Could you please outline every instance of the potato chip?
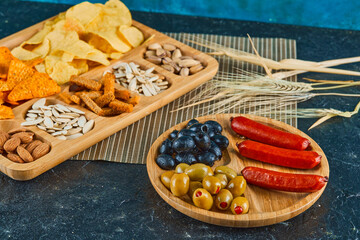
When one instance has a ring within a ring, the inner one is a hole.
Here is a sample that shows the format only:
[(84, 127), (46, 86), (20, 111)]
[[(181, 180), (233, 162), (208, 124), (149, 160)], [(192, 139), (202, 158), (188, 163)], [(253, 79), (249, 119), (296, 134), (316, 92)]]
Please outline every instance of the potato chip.
[(35, 68), (38, 72), (45, 73), (46, 73), (45, 66), (45, 64), (43, 63), (41, 63), (37, 65), (36, 64)]
[(81, 3), (76, 5), (67, 10), (65, 15), (67, 20), (69, 18), (75, 19), (78, 21), (85, 27), (90, 23), (101, 13), (101, 9), (98, 5), (92, 4), (88, 2), (83, 2)]
[(13, 113), (11, 108), (3, 105), (0, 105), (0, 119), (11, 119), (15, 117)]
[(30, 67), (21, 61), (17, 59), (11, 61), (9, 68), (7, 81), (4, 83), (7, 83), (0, 86), (0, 91), (7, 91), (11, 90), (19, 83), (33, 75), (35, 71)]
[(144, 40), (144, 37), (141, 31), (136, 28), (131, 26), (131, 27), (124, 25), (123, 25), (119, 27), (119, 32), (121, 35), (121, 37), (125, 39), (128, 44), (135, 48), (136, 47), (140, 45)]
[[(103, 10), (110, 16), (110, 17), (114, 19), (114, 20), (117, 24), (116, 26), (124, 25), (131, 26), (132, 24), (132, 18), (131, 14), (129, 10), (126, 6), (125, 4), (118, 0), (109, 0), (109, 1), (105, 3), (105, 7), (108, 7)], [(109, 9), (115, 9), (115, 12), (110, 12), (111, 10)]]
[(9, 101), (17, 101), (35, 98), (46, 97), (60, 92), (61, 90), (60, 86), (46, 74), (44, 73), (35, 72), (32, 76), (22, 81), (17, 85), (13, 89), (8, 96)]
[(63, 84), (69, 81), (72, 75), (78, 75), (79, 71), (68, 63), (60, 61), (57, 61), (53, 67), (52, 72), (48, 75), (59, 84)]
[(77, 69), (78, 70), (78, 74), (80, 74), (84, 73), (88, 71), (88, 65), (86, 60), (82, 59), (74, 59), (73, 61), (68, 64), (70, 65)]
[(109, 42), (102, 38), (97, 35), (93, 34), (89, 34), (90, 36), (88, 42), (88, 43), (101, 51), (105, 53), (109, 53), (116, 52), (116, 51), (109, 43)]
[(113, 48), (117, 51), (123, 53), (127, 52), (127, 51), (131, 50), (131, 46), (126, 43), (119, 38), (115, 30), (111, 31), (92, 31), (92, 33), (97, 35), (106, 40), (111, 46)]
[(14, 48), (11, 52), (13, 55), (22, 60), (31, 60), (36, 58), (40, 58), (42, 56), (38, 54), (31, 51), (25, 49), (19, 46), (19, 47)]

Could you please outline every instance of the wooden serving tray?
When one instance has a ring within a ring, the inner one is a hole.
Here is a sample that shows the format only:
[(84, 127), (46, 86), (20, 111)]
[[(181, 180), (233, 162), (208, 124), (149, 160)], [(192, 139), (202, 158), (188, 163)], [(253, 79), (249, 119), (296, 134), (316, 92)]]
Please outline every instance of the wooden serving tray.
[[(264, 226), (273, 224), (287, 220), (303, 212), (313, 205), (323, 192), (325, 187), (318, 191), (313, 193), (292, 193), (265, 189), (252, 185), (248, 184), (244, 195), (248, 199), (250, 207), (248, 213), (243, 215), (233, 215), (230, 210), (224, 211), (217, 210), (215, 206), (209, 211), (194, 206), (188, 196), (176, 197), (163, 185), (160, 179), (160, 175), (165, 171), (158, 167), (155, 161), (158, 154), (158, 149), (161, 144), (169, 135), (174, 129), (179, 130), (185, 127), (188, 121), (186, 121), (171, 128), (162, 134), (153, 144), (147, 156), (147, 169), (150, 180), (153, 186), (158, 193), (166, 202), (179, 211), (191, 217), (201, 221), (221, 226), (238, 227), (246, 228)], [(238, 175), (245, 166), (254, 166), (282, 172), (305, 174), (315, 174), (323, 176), (329, 176), (329, 167), (327, 159), (324, 153), (317, 143), (303, 132), (289, 125), (279, 121), (267, 118), (251, 115), (242, 115), (263, 124), (285, 131), (303, 136), (311, 141), (311, 150), (318, 152), (322, 157), (320, 165), (310, 170), (300, 170), (277, 166), (245, 158), (238, 153), (236, 143), (243, 141), (231, 128), (230, 123), (230, 117), (240, 116), (239, 115), (229, 114), (221, 114), (195, 118), (201, 123), (210, 120), (218, 121), (223, 127), (223, 134), (228, 138), (230, 143), (227, 150), (223, 151), (223, 158), (215, 163), (213, 169), (220, 165), (226, 165), (237, 171)]]
[[(13, 162), (1, 155), (0, 158), (0, 171), (12, 178), (18, 180), (29, 180), (50, 169), (64, 161), (133, 123), (193, 89), (212, 78), (216, 73), (218, 69), (218, 63), (214, 58), (207, 55), (136, 21), (133, 21), (133, 25), (142, 31), (146, 39), (153, 35), (155, 36), (152, 40), (130, 51), (122, 56), (120, 60), (116, 60), (112, 61), (110, 66), (100, 66), (90, 70), (82, 76), (97, 80), (101, 79), (102, 73), (119, 62), (134, 62), (140, 65), (141, 69), (155, 68), (155, 72), (164, 76), (170, 82), (170, 87), (165, 91), (155, 96), (148, 97), (142, 96), (140, 103), (134, 107), (134, 111), (130, 113), (126, 113), (113, 117), (101, 117), (86, 109), (75, 105), (70, 105), (87, 113), (84, 115), (89, 119), (93, 119), (95, 122), (94, 128), (83, 136), (72, 140), (59, 140), (47, 133), (35, 127), (29, 127), (36, 135), (39, 138), (51, 145), (51, 151), (46, 155), (33, 162), (20, 164)], [(143, 58), (145, 52), (148, 45), (157, 42), (161, 44), (166, 43), (170, 43), (175, 45), (182, 51), (183, 55), (189, 55), (200, 61), (204, 65), (204, 69), (193, 75), (184, 77), (170, 73), (159, 66), (151, 63)], [(0, 46), (5, 46), (11, 49), (19, 45), (33, 35), (43, 27), (45, 20), (26, 29), (0, 40)], [(20, 123), (23, 122), (27, 111), (37, 99), (33, 99), (13, 109), (16, 119), (0, 121), (0, 129), (6, 131), (16, 127), (20, 127)], [(66, 105), (56, 95), (47, 98), (47, 104), (60, 103)], [(61, 88), (69, 87), (65, 85)]]

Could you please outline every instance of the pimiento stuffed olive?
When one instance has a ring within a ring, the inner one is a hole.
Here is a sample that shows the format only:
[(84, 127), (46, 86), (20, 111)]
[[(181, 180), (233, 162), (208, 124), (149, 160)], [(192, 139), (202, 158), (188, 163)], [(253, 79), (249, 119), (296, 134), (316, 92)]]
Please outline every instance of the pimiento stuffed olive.
[(203, 209), (210, 210), (212, 207), (213, 203), (213, 199), (211, 195), (206, 189), (202, 188), (198, 188), (193, 194), (192, 200), (193, 200), (194, 205), (198, 207)]
[(221, 183), (221, 187), (224, 188), (227, 186), (228, 182), (227, 178), (225, 174), (215, 174), (214, 176), (218, 178), (219, 179)]
[(232, 169), (226, 166), (219, 166), (215, 168), (215, 174), (225, 174), (228, 180), (229, 181), (236, 177), (237, 175), (237, 173)]
[(249, 204), (248, 200), (244, 197), (236, 197), (232, 202), (230, 208), (232, 213), (236, 215), (245, 214), (248, 212), (249, 208)]
[(199, 188), (202, 188), (202, 183), (198, 181), (190, 181), (189, 188), (189, 189), (188, 193), (187, 193), (191, 200), (192, 200), (193, 193)]
[(214, 176), (207, 176), (205, 177), (204, 177), (202, 182), (203, 188), (207, 190), (210, 194), (217, 194), (221, 189), (221, 183), (219, 179)]
[(216, 195), (215, 200), (215, 205), (218, 209), (223, 210), (225, 210), (229, 208), (231, 204), (232, 200), (233, 202), (233, 197), (230, 191), (226, 189), (221, 189), (219, 193)]
[(206, 165), (201, 163), (197, 163), (195, 164), (194, 164), (185, 169), (185, 173), (189, 176), (190, 180), (195, 181), (202, 181), (205, 176), (209, 175), (211, 168), (208, 168), (210, 167)]

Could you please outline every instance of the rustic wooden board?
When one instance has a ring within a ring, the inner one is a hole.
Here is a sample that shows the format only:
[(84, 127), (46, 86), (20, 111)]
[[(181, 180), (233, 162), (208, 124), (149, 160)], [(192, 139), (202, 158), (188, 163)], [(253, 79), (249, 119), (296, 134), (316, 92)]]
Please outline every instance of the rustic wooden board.
[[(245, 228), (250, 227), (266, 226), (290, 219), (305, 211), (316, 202), (323, 192), (325, 187), (318, 191), (313, 193), (291, 193), (265, 189), (252, 185), (248, 185), (244, 194), (249, 201), (250, 207), (248, 214), (240, 215), (234, 215), (228, 210), (224, 212), (216, 209), (215, 207), (209, 211), (195, 207), (188, 196), (184, 196), (180, 198), (173, 196), (171, 192), (161, 183), (160, 176), (165, 170), (160, 169), (155, 162), (155, 159), (158, 154), (158, 149), (161, 144), (173, 130), (180, 130), (186, 125), (188, 120), (171, 128), (160, 136), (153, 144), (147, 156), (147, 169), (149, 177), (154, 188), (163, 199), (173, 207), (179, 211), (191, 217), (201, 221), (222, 226), (239, 227)], [(303, 136), (311, 141), (311, 150), (315, 151), (322, 155), (321, 164), (313, 169), (309, 170), (300, 170), (277, 166), (245, 158), (238, 153), (236, 143), (243, 141), (236, 133), (232, 131), (230, 124), (230, 117), (235, 117), (235, 114), (221, 114), (196, 118), (200, 122), (204, 122), (208, 120), (213, 120), (217, 121), (222, 125), (224, 130), (222, 134), (226, 136), (230, 142), (229, 147), (223, 153), (223, 158), (215, 163), (213, 169), (220, 165), (226, 165), (234, 169), (239, 174), (244, 167), (249, 166), (259, 167), (283, 172), (305, 174), (316, 174), (324, 176), (329, 176), (329, 167), (327, 159), (324, 153), (317, 143), (303, 132), (289, 125), (279, 121), (267, 118), (251, 115), (242, 115), (259, 122), (278, 129)]]
[[(59, 140), (47, 133), (35, 127), (29, 127), (38, 137), (51, 144), (51, 151), (46, 155), (33, 162), (21, 164), (13, 162), (1, 155), (0, 158), (0, 170), (7, 175), (16, 180), (29, 180), (50, 169), (73, 156), (100, 141), (149, 114), (207, 81), (211, 79), (216, 73), (218, 69), (218, 63), (214, 58), (194, 49), (136, 21), (133, 21), (133, 25), (140, 29), (143, 33), (146, 39), (154, 34), (154, 37), (152, 40), (134, 49), (123, 55), (121, 59), (112, 61), (110, 66), (100, 66), (90, 70), (82, 76), (97, 80), (101, 79), (102, 73), (119, 62), (135, 62), (143, 69), (154, 67), (156, 72), (164, 76), (169, 82), (171, 86), (165, 91), (155, 96), (149, 97), (142, 96), (140, 103), (134, 109), (133, 113), (127, 113), (112, 117), (100, 117), (86, 109), (79, 106), (71, 105), (85, 112), (87, 119), (94, 119), (95, 123), (94, 129), (81, 137), (71, 140)], [(148, 45), (155, 42), (162, 43), (171, 43), (180, 48), (184, 55), (189, 55), (202, 62), (205, 67), (203, 70), (191, 76), (183, 77), (171, 73), (145, 60), (143, 56)], [(17, 46), (22, 42), (29, 38), (42, 28), (44, 21), (12, 35), (0, 40), (0, 46), (5, 46), (11, 49)], [(23, 122), (26, 112), (37, 99), (34, 99), (14, 108), (15, 119), (11, 120), (4, 120), (0, 121), (0, 129), (9, 130), (14, 127), (19, 127), (21, 122)], [(58, 103), (65, 104), (56, 95), (47, 98), (47, 104)], [(65, 85), (61, 88), (69, 87)]]

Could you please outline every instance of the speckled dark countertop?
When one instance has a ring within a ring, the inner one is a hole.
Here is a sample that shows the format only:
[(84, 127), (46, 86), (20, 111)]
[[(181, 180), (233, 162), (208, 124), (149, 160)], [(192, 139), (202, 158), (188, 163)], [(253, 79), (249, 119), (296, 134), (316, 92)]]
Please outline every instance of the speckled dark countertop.
[[(326, 154), (330, 165), (330, 182), (320, 199), (307, 211), (292, 219), (272, 226), (249, 229), (226, 228), (207, 224), (190, 218), (175, 210), (162, 200), (154, 190), (148, 178), (145, 165), (137, 165), (90, 161), (67, 161), (33, 180), (25, 182), (18, 182), (0, 174), (0, 239), (241, 239), (358, 239), (360, 235), (360, 176), (360, 149), (357, 144), (360, 140), (360, 117), (357, 115), (349, 119), (337, 118), (330, 120), (321, 126), (310, 131), (305, 130), (316, 120), (312, 119), (298, 121), (299, 128), (312, 137), (322, 148)], [(297, 54), (299, 59), (318, 61), (337, 58), (350, 57), (360, 55), (360, 32), (271, 24), (148, 13), (133, 12), (133, 18), (160, 31), (208, 33), (245, 36), (247, 32), (254, 37), (278, 37), (297, 39)], [(1, 0), (0, 5), (0, 39), (67, 9), (68, 5), (36, 3)], [(341, 110), (352, 110), (359, 99), (332, 97), (319, 97), (298, 105), (302, 107), (332, 107)], [(351, 79), (346, 77), (331, 75), (310, 73), (305, 76), (320, 79)], [(343, 68), (360, 71), (360, 63), (344, 66)], [(359, 93), (359, 88), (341, 90), (348, 93)]]

